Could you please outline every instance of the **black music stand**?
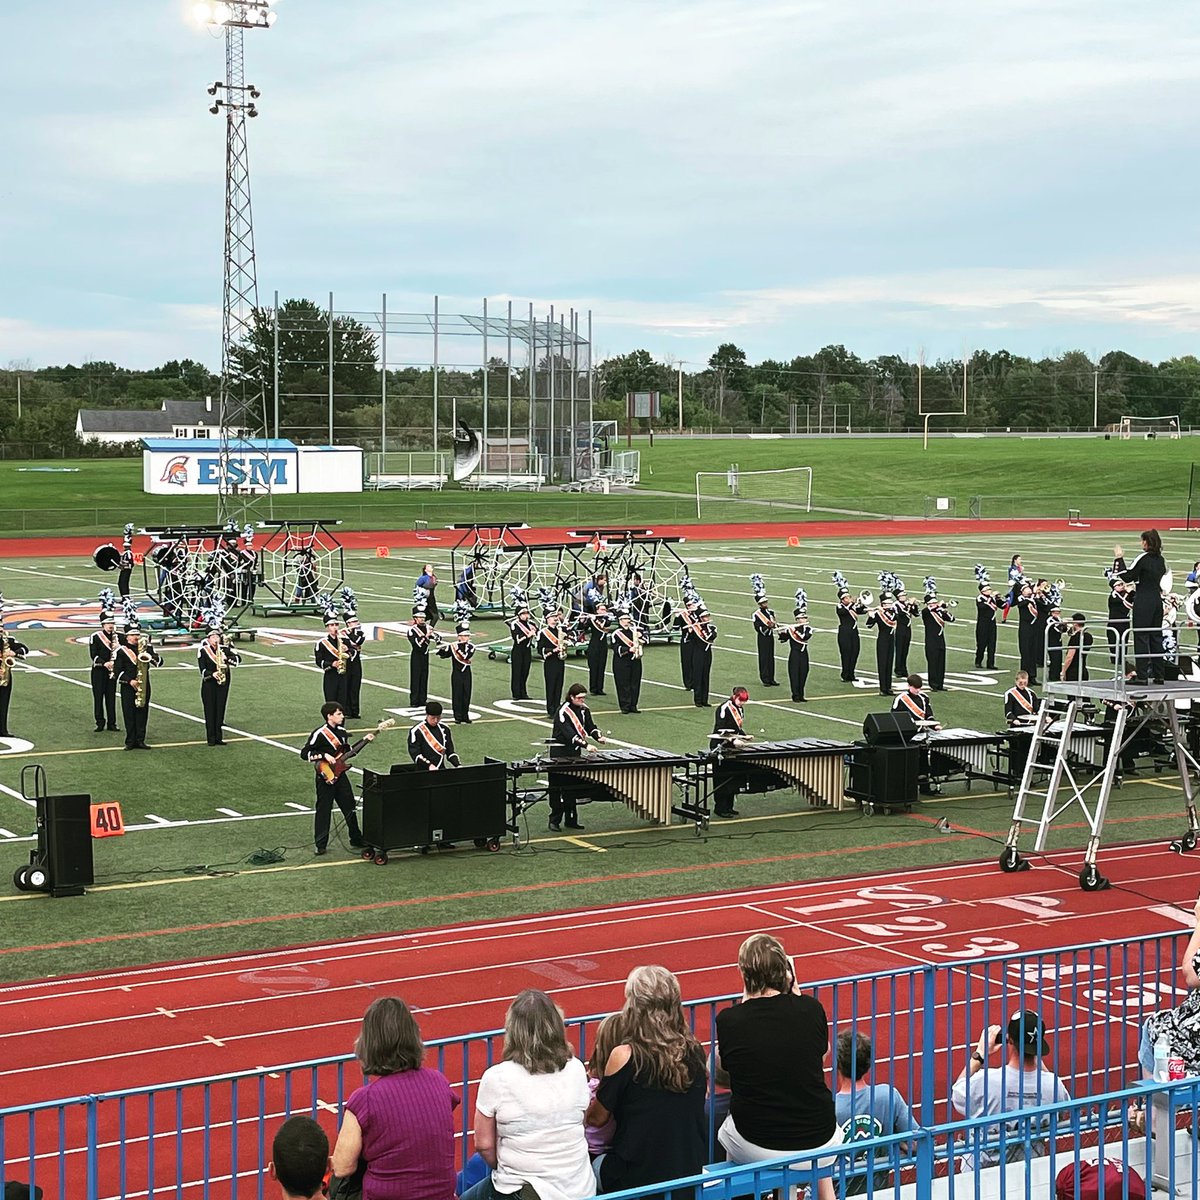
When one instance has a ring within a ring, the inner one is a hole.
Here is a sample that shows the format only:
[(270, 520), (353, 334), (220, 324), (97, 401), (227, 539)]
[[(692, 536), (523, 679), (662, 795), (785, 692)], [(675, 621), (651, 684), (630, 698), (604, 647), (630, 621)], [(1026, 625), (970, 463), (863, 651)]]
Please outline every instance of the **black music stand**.
[(362, 789), (364, 850), (363, 856), (385, 866), (389, 850), (426, 847), (444, 841), (473, 841), (478, 847), (496, 851), (506, 830), (507, 780), (505, 764), (492, 762), (479, 765), (431, 771), (416, 763), (394, 765), (386, 776), (365, 769)]

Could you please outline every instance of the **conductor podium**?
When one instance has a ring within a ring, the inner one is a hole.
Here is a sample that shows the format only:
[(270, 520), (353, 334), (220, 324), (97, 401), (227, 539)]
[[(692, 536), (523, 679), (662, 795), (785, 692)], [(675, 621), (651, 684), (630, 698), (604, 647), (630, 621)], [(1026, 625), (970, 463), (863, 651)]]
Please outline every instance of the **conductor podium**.
[(441, 842), (470, 841), (496, 851), (507, 828), (507, 768), (503, 762), (487, 762), (478, 765), (432, 771), (416, 763), (397, 764), (386, 775), (364, 770), (362, 790), (364, 857), (385, 866), (389, 850), (425, 848)]

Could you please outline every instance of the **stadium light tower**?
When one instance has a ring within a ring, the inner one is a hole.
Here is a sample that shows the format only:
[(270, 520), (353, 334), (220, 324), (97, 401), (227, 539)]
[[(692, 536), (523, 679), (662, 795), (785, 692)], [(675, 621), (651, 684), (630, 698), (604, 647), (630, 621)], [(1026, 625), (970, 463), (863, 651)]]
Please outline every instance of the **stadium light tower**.
[(224, 269), (220, 403), (220, 476), (218, 482), (218, 520), (246, 522), (271, 513), (271, 478), (266, 453), (251, 444), (256, 432), (266, 437), (261, 381), (253, 370), (249, 375), (233, 353), (249, 329), (258, 300), (246, 121), (259, 115), (255, 103), (262, 94), (244, 79), (244, 31), (271, 27), (276, 21), (275, 0), (200, 0), (192, 10), (197, 23), (225, 33), (226, 78), (209, 86), (210, 112), (226, 117)]

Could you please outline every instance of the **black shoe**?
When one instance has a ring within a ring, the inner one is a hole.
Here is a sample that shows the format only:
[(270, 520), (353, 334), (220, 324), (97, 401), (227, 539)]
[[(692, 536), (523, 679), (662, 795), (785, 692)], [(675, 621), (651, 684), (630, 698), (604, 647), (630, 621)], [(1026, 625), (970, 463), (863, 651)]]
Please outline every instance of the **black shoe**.
[(364, 840), (360, 837), (358, 838), (351, 838), (349, 842), (350, 848), (359, 849), (365, 848), (366, 844)]
[(115, 732), (120, 730), (119, 726), (115, 724), (107, 725), (107, 731), (111, 731)]
[(883, 689), (879, 689), (879, 694), (882, 696), (891, 696), (892, 694), (891, 689)]
[(996, 662), (991, 662), (987, 664), (987, 670), (997, 670)]
[(98, 733), (100, 732), (104, 732), (106, 728), (103, 724), (99, 724), (95, 726), (94, 732)]
[(131, 751), (139, 749), (139, 747), (135, 745), (127, 744), (122, 748), (126, 751)]
[(142, 743), (138, 743), (136, 748), (140, 750), (149, 750), (153, 747), (143, 741)]
[(323, 856), (327, 854), (327, 847), (317, 847), (314, 851), (315, 856)]
[(976, 660), (974, 664), (976, 668), (982, 668), (983, 665), (981, 661), (977, 660)]
[(566, 828), (577, 831), (583, 831), (585, 827), (581, 823), (568, 821), (564, 823)]
[(936, 794), (933, 788), (927, 785), (922, 785), (919, 789), (919, 794), (926, 796), (931, 796)]
[(556, 833), (561, 833), (561, 827), (559, 823), (552, 820), (548, 822), (548, 831)]
[(628, 710), (632, 714), (639, 714), (641, 710), (635, 707)]
[(722, 810), (715, 811), (715, 815), (720, 818), (732, 818), (740, 815), (737, 809)]
[(591, 693), (592, 695), (597, 696), (605, 696), (609, 693), (603, 690), (599, 690)]
[(793, 696), (792, 698), (792, 702), (797, 703), (807, 703), (806, 697), (802, 696), (797, 697)]

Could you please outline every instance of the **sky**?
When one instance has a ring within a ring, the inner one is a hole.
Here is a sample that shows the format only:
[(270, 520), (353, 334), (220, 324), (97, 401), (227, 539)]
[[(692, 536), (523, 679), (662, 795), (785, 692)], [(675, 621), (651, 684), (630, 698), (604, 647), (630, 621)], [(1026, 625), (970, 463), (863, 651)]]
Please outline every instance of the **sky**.
[[(498, 0), (278, 0), (276, 25), (246, 34), (247, 76), (263, 93), (249, 131), (260, 298), (303, 296), (349, 311), (412, 311), (478, 312), (481, 307), (591, 312), (597, 358), (645, 347), (661, 360), (703, 363), (720, 342), (736, 342), (752, 360), (793, 357), (838, 342), (862, 356), (956, 357), (981, 347), (1037, 356), (1119, 349), (1153, 361), (1196, 352), (1200, 334), (1200, 253), (1197, 248), (1200, 84), (1200, 8), (1179, 0), (1140, 5), (1102, 0)], [(220, 364), (225, 120), (210, 115), (205, 87), (224, 74), (223, 39), (193, 22), (191, 0), (0, 0), (0, 366), (109, 360), (142, 369), (183, 357)]]

